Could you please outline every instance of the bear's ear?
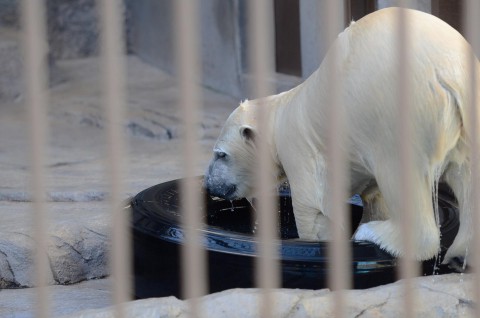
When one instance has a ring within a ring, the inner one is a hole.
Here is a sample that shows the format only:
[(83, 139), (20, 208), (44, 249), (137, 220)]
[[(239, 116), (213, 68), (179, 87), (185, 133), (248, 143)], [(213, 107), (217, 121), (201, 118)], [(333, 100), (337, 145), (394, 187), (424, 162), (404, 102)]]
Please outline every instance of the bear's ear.
[(256, 134), (253, 128), (247, 125), (242, 125), (239, 130), (241, 137), (247, 141), (255, 142)]

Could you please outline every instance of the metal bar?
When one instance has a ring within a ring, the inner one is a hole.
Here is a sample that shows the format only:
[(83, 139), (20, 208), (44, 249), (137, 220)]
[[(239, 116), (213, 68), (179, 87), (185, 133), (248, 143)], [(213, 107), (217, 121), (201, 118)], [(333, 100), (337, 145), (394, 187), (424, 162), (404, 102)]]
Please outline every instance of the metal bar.
[(107, 149), (106, 167), (108, 172), (110, 189), (110, 211), (112, 219), (112, 230), (111, 237), (112, 249), (110, 257), (110, 263), (113, 280), (113, 294), (116, 317), (124, 317), (123, 304), (131, 298), (131, 241), (128, 229), (129, 219), (122, 206), (125, 187), (124, 180), (127, 150), (127, 146), (125, 141), (124, 126), (126, 93), (125, 72), (125, 44), (123, 30), (123, 2), (119, 0), (101, 0), (98, 2), (101, 27), (101, 46), (103, 86), (104, 94), (103, 98), (104, 109), (106, 117)]
[[(470, 245), (471, 251), (465, 257), (472, 255), (472, 259), (468, 261), (477, 272), (475, 273), (474, 280), (473, 300), (476, 305), (480, 302), (480, 274), (478, 271), (480, 264), (480, 234), (474, 229), (478, 229), (480, 225), (480, 128), (477, 124), (480, 122), (479, 101), (479, 69), (477, 56), (480, 56), (480, 20), (477, 18), (480, 13), (480, 2), (477, 0), (466, 0), (464, 3), (464, 10), (463, 15), (465, 27), (466, 39), (470, 43), (472, 50), (468, 56), (468, 77), (470, 85), (466, 88), (468, 101), (467, 110), (467, 118), (470, 120), (467, 135), (471, 138), (470, 142), (471, 146), (471, 155), (470, 162), (471, 176), (470, 205), (472, 209), (472, 243)], [(476, 306), (474, 308), (475, 312), (474, 316), (480, 316), (480, 308)]]
[[(398, 104), (398, 112), (397, 143), (399, 148), (400, 158), (398, 170), (399, 190), (399, 195), (402, 199), (399, 208), (402, 212), (401, 219), (401, 223), (402, 233), (408, 234), (403, 236), (404, 244), (404, 255), (400, 259), (400, 268), (399, 272), (400, 276), (404, 281), (405, 294), (404, 313), (404, 317), (413, 317), (415, 314), (415, 302), (413, 280), (420, 272), (414, 257), (414, 247), (416, 243), (411, 235), (408, 235), (413, 227), (413, 210), (412, 201), (414, 188), (412, 171), (413, 165), (412, 128), (411, 124), (412, 104), (412, 87), (411, 82), (412, 74), (411, 63), (411, 45), (409, 35), (411, 31), (409, 27), (408, 14), (407, 10), (399, 10), (397, 20), (397, 33), (398, 39), (397, 43), (398, 61), (397, 71), (399, 75), (397, 100)], [(412, 8), (411, 0), (401, 0), (398, 5), (402, 8)]]
[(207, 263), (206, 254), (202, 246), (203, 238), (201, 231), (201, 215), (198, 208), (203, 204), (202, 199), (198, 190), (200, 182), (195, 176), (195, 158), (198, 158), (199, 149), (198, 136), (199, 119), (201, 114), (201, 92), (199, 83), (200, 77), (199, 50), (199, 36), (198, 1), (178, 0), (175, 4), (175, 19), (176, 41), (175, 45), (177, 58), (176, 65), (180, 85), (179, 98), (184, 128), (183, 151), (183, 158), (186, 178), (181, 186), (183, 195), (182, 206), (183, 225), (186, 243), (182, 249), (182, 296), (190, 299), (191, 312), (193, 316), (201, 316), (201, 306), (195, 299), (207, 293)]
[(46, 151), (48, 144), (47, 114), (48, 94), (47, 56), (48, 52), (45, 5), (43, 0), (22, 0), (21, 14), (23, 31), (23, 50), (25, 61), (24, 77), (26, 89), (26, 104), (28, 108), (28, 120), (30, 128), (31, 154), (31, 169), (33, 200), (33, 211), (35, 246), (35, 274), (37, 290), (36, 296), (37, 306), (37, 317), (44, 318), (50, 317), (49, 293), (47, 288), (49, 265), (47, 254), (48, 239), (47, 235), (48, 213), (46, 203), (46, 170)]
[[(261, 103), (256, 110), (258, 132), (257, 145), (258, 163), (255, 168), (257, 177), (256, 184), (258, 204), (257, 213), (259, 226), (257, 240), (258, 256), (256, 266), (256, 285), (263, 290), (259, 317), (272, 317), (273, 313), (272, 306), (272, 289), (280, 287), (280, 277), (278, 259), (278, 253), (275, 240), (276, 236), (276, 205), (271, 191), (276, 188), (272, 170), (273, 166), (270, 156), (270, 150), (265, 136), (262, 132), (263, 127), (267, 127), (267, 112)], [(248, 15), (251, 20), (248, 31), (250, 72), (254, 75), (250, 91), (257, 97), (264, 97), (270, 95), (274, 92), (271, 81), (274, 70), (274, 62), (273, 41), (274, 37), (273, 28), (274, 24), (273, 17), (273, 0), (250, 0)]]
[[(341, 78), (340, 61), (341, 52), (336, 52), (338, 46), (332, 45), (329, 54), (327, 67), (329, 80), (327, 89), (329, 93), (327, 105), (323, 105), (326, 109), (327, 122), (329, 123), (326, 145), (327, 186), (329, 197), (328, 215), (331, 215), (332, 229), (332, 235), (329, 247), (329, 274), (328, 281), (330, 289), (335, 291), (333, 299), (333, 312), (336, 317), (344, 317), (346, 305), (345, 290), (351, 287), (351, 248), (347, 231), (350, 227), (350, 221), (347, 217), (347, 202), (348, 195), (347, 188), (346, 151), (348, 142), (345, 110), (342, 104), (342, 91), (343, 79)], [(327, 43), (333, 44), (339, 33), (343, 31), (345, 26), (345, 1), (328, 1), (322, 18), (325, 22), (324, 30)]]

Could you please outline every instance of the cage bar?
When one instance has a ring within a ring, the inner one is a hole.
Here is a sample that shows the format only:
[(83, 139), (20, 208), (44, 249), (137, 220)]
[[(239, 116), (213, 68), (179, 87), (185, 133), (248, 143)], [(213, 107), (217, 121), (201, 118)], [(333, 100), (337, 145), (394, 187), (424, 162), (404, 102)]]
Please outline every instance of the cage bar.
[(98, 1), (101, 30), (101, 58), (103, 87), (103, 103), (106, 119), (107, 149), (105, 165), (108, 173), (110, 192), (110, 209), (112, 230), (111, 237), (111, 244), (112, 248), (110, 258), (111, 273), (113, 278), (113, 297), (116, 317), (124, 317), (124, 303), (131, 299), (132, 288), (130, 279), (131, 275), (131, 240), (128, 229), (129, 223), (129, 216), (123, 208), (122, 204), (125, 188), (125, 174), (127, 150), (124, 129), (126, 95), (125, 62), (125, 53), (123, 27), (123, 3), (119, 0), (102, 0)]
[[(477, 126), (480, 121), (479, 102), (479, 69), (477, 56), (480, 56), (480, 21), (478, 17), (480, 13), (480, 2), (476, 0), (466, 0), (464, 3), (464, 12), (463, 12), (465, 35), (468, 42), (470, 43), (472, 51), (467, 56), (468, 60), (468, 74), (469, 86), (466, 88), (468, 104), (466, 108), (468, 116), (470, 130), (468, 134), (471, 138), (470, 142), (471, 148), (470, 168), (471, 172), (471, 187), (469, 199), (471, 200), (472, 214), (472, 242), (469, 247), (471, 251), (466, 251), (466, 261), (476, 270), (473, 282), (474, 286), (473, 293), (473, 303), (477, 304), (480, 300), (480, 279), (478, 271), (480, 264), (480, 246), (478, 243), (480, 239), (480, 235), (477, 230), (480, 225), (480, 127)], [(474, 316), (480, 316), (480, 308), (474, 305)]]
[[(415, 313), (415, 298), (414, 293), (413, 278), (419, 275), (419, 270), (418, 265), (413, 255), (414, 251), (415, 242), (410, 234), (413, 226), (413, 208), (412, 201), (414, 188), (412, 170), (413, 164), (412, 129), (411, 123), (412, 107), (412, 70), (410, 62), (413, 57), (411, 54), (410, 29), (408, 18), (408, 11), (399, 9), (397, 19), (397, 36), (398, 38), (396, 51), (398, 52), (397, 71), (399, 75), (397, 91), (398, 122), (397, 131), (397, 145), (400, 152), (397, 178), (399, 182), (398, 192), (398, 196), (402, 198), (400, 201), (401, 218), (400, 222), (403, 234), (404, 254), (400, 259), (399, 277), (404, 279), (405, 296), (404, 303), (404, 315), (407, 317), (414, 317)], [(411, 0), (402, 0), (398, 2), (399, 7), (405, 9), (412, 8), (412, 4)]]
[(48, 76), (46, 63), (48, 51), (46, 24), (45, 3), (41, 0), (22, 0), (21, 15), (23, 31), (23, 52), (25, 60), (24, 76), (26, 92), (26, 103), (28, 110), (28, 121), (30, 128), (30, 145), (32, 195), (33, 199), (32, 210), (34, 227), (35, 247), (35, 283), (37, 287), (36, 298), (36, 315), (40, 318), (50, 318), (50, 305), (48, 289), (48, 278), (49, 264), (47, 256), (48, 236), (47, 237), (48, 215), (46, 200), (46, 150), (48, 146), (48, 122), (47, 117), (48, 93)]
[(192, 316), (201, 316), (201, 305), (196, 299), (208, 292), (207, 280), (207, 263), (206, 254), (202, 246), (203, 238), (201, 231), (201, 214), (198, 209), (203, 203), (198, 188), (200, 181), (195, 176), (195, 160), (198, 156), (199, 151), (198, 136), (199, 119), (201, 115), (201, 103), (199, 49), (199, 36), (198, 1), (178, 0), (175, 4), (175, 27), (176, 35), (175, 44), (177, 60), (176, 65), (179, 82), (179, 102), (181, 110), (184, 130), (183, 147), (183, 162), (186, 176), (181, 185), (181, 190), (184, 195), (182, 201), (182, 219), (186, 244), (182, 248), (182, 297), (190, 299), (190, 307)]
[[(272, 289), (280, 287), (280, 274), (277, 245), (278, 239), (276, 232), (276, 204), (271, 193), (275, 187), (273, 168), (266, 138), (262, 131), (263, 127), (267, 126), (267, 113), (261, 102), (256, 110), (258, 133), (256, 140), (258, 163), (254, 168), (256, 177), (256, 198), (258, 199), (257, 214), (259, 226), (257, 236), (258, 257), (256, 263), (256, 286), (262, 289), (262, 299), (259, 311), (259, 317), (273, 317)], [(272, 0), (251, 0), (248, 4), (248, 13), (251, 20), (248, 26), (249, 63), (251, 67), (250, 72), (254, 75), (251, 83), (250, 92), (257, 98), (262, 98), (274, 93), (272, 78), (274, 74), (274, 63), (273, 42), (274, 36), (273, 32), (274, 26), (273, 16), (274, 4)]]
[[(343, 104), (343, 82), (340, 57), (340, 52), (336, 52), (337, 46), (331, 45), (328, 56), (325, 60), (329, 78), (328, 87), (327, 105), (323, 105), (326, 109), (327, 123), (329, 123), (326, 145), (327, 151), (325, 155), (327, 171), (327, 191), (331, 204), (324, 208), (329, 210), (328, 215), (331, 215), (332, 235), (328, 251), (329, 259), (328, 284), (331, 290), (334, 291), (332, 308), (335, 317), (344, 317), (347, 300), (345, 296), (345, 290), (351, 288), (351, 252), (350, 239), (347, 235), (350, 227), (350, 221), (347, 217), (347, 182), (348, 174), (346, 162), (346, 151), (348, 144), (345, 108)], [(337, 36), (345, 29), (345, 1), (327, 1), (325, 10), (321, 17), (325, 22), (324, 29), (326, 42), (333, 44)]]

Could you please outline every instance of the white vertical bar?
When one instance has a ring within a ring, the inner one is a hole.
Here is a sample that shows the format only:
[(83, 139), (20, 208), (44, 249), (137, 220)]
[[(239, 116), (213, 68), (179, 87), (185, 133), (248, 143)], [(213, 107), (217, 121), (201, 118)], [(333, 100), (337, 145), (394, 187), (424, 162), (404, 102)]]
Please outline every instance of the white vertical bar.
[(199, 182), (195, 177), (195, 158), (198, 158), (199, 149), (198, 138), (198, 133), (201, 104), (201, 93), (199, 83), (200, 78), (199, 51), (199, 36), (198, 1), (184, 0), (176, 0), (175, 4), (176, 64), (180, 84), (179, 99), (184, 127), (183, 156), (185, 171), (185, 178), (181, 185), (183, 194), (182, 205), (183, 225), (186, 243), (182, 249), (182, 297), (191, 299), (191, 312), (193, 316), (201, 316), (200, 304), (195, 299), (207, 293), (207, 284), (206, 255), (202, 245), (203, 238), (200, 231), (202, 218), (199, 207), (203, 204), (199, 189)]
[[(256, 184), (258, 203), (258, 220), (259, 226), (257, 247), (259, 256), (256, 265), (256, 285), (263, 289), (262, 300), (259, 317), (272, 317), (272, 289), (280, 287), (280, 279), (278, 259), (278, 252), (275, 245), (277, 217), (275, 202), (271, 194), (275, 186), (272, 170), (273, 169), (266, 137), (263, 133), (262, 129), (267, 126), (267, 112), (261, 102), (256, 110), (258, 129), (257, 147), (258, 151), (258, 163), (255, 168), (257, 177)], [(250, 91), (257, 97), (264, 97), (272, 94), (274, 90), (270, 81), (274, 72), (274, 65), (275, 57), (273, 47), (274, 36), (273, 29), (273, 14), (274, 8), (272, 0), (250, 0), (248, 15), (251, 19), (248, 32), (249, 44), (249, 60), (250, 70), (254, 76)]]
[[(329, 54), (329, 62), (327, 66), (329, 79), (327, 91), (329, 93), (326, 112), (328, 127), (328, 138), (326, 142), (327, 184), (329, 190), (331, 206), (329, 206), (332, 224), (332, 239), (329, 246), (329, 275), (328, 280), (330, 289), (335, 291), (333, 308), (335, 317), (344, 317), (346, 305), (345, 292), (351, 285), (351, 248), (348, 235), (348, 231), (350, 227), (350, 220), (347, 216), (347, 200), (348, 196), (347, 187), (346, 152), (348, 142), (345, 121), (345, 112), (342, 102), (342, 90), (343, 80), (341, 76), (342, 70), (339, 69), (341, 62), (338, 58), (342, 54), (335, 52), (337, 46), (331, 46)], [(324, 30), (327, 43), (333, 43), (345, 26), (345, 1), (328, 1), (322, 16), (326, 24)]]
[[(419, 270), (413, 254), (413, 250), (415, 243), (412, 235), (408, 235), (413, 227), (413, 211), (412, 200), (414, 187), (412, 183), (413, 179), (412, 173), (413, 155), (413, 148), (411, 144), (413, 127), (411, 125), (412, 102), (411, 98), (413, 88), (411, 84), (412, 73), (411, 64), (411, 57), (410, 31), (408, 19), (408, 14), (406, 10), (399, 10), (397, 21), (397, 35), (398, 66), (397, 70), (399, 75), (397, 100), (398, 104), (398, 116), (397, 139), (400, 155), (400, 161), (398, 170), (399, 190), (399, 194), (402, 198), (400, 208), (402, 212), (401, 224), (402, 232), (408, 234), (403, 236), (404, 244), (404, 256), (400, 258), (400, 277), (404, 279), (405, 294), (404, 313), (405, 317), (413, 317), (415, 314), (415, 310), (413, 278), (419, 275)], [(411, 0), (400, 0), (398, 5), (402, 8), (407, 8), (411, 7)]]
[(106, 165), (109, 173), (110, 193), (110, 205), (112, 220), (112, 231), (111, 235), (112, 249), (110, 257), (110, 263), (113, 279), (113, 295), (116, 313), (116, 317), (124, 317), (123, 303), (131, 299), (131, 241), (128, 229), (128, 216), (122, 208), (122, 201), (124, 197), (124, 181), (126, 157), (127, 153), (124, 130), (126, 92), (125, 75), (125, 49), (123, 29), (123, 2), (119, 0), (98, 0), (101, 29), (101, 44), (103, 87), (104, 92), (103, 101), (106, 118), (107, 147), (108, 151)]
[(47, 60), (48, 49), (46, 29), (45, 4), (43, 0), (23, 0), (22, 5), (22, 11), (23, 45), (25, 60), (24, 78), (26, 87), (26, 103), (28, 107), (28, 118), (30, 129), (31, 151), (31, 168), (33, 199), (33, 218), (35, 226), (35, 262), (37, 294), (37, 317), (44, 318), (49, 318), (49, 294), (47, 289), (49, 264), (47, 257), (47, 232), (48, 212), (46, 206), (46, 186), (45, 175), (47, 140), (47, 118), (48, 90)]
[[(466, 0), (464, 3), (464, 10), (463, 14), (466, 37), (472, 48), (472, 52), (468, 57), (468, 73), (469, 85), (466, 89), (469, 103), (466, 108), (467, 117), (470, 122), (467, 134), (470, 138), (471, 150), (470, 166), (471, 172), (471, 191), (470, 196), (472, 211), (473, 224), (472, 229), (474, 229), (472, 238), (473, 242), (469, 245), (472, 250), (469, 254), (473, 256), (472, 263), (472, 267), (476, 270), (474, 281), (474, 303), (478, 304), (480, 300), (480, 274), (478, 271), (480, 267), (480, 235), (477, 230), (480, 226), (480, 128), (477, 124), (480, 122), (479, 99), (479, 73), (478, 60), (476, 56), (480, 56), (480, 1), (476, 0)], [(480, 308), (475, 305), (475, 317), (480, 316)]]

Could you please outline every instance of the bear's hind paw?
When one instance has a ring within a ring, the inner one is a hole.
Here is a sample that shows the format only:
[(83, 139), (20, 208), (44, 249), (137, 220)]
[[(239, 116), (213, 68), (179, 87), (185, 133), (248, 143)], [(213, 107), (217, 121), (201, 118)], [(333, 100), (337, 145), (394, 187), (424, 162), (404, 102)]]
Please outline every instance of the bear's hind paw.
[[(391, 220), (385, 221), (372, 221), (359, 226), (353, 237), (355, 240), (359, 240), (372, 242), (378, 245), (384, 250), (396, 257), (405, 255), (404, 250), (404, 241), (399, 226), (391, 222)], [(440, 241), (436, 230), (435, 233), (431, 233), (424, 235), (427, 233), (419, 233), (419, 237), (415, 242), (413, 253), (414, 258), (417, 260), (426, 260), (432, 258), (438, 253)], [(414, 233), (410, 233), (411, 236)]]

